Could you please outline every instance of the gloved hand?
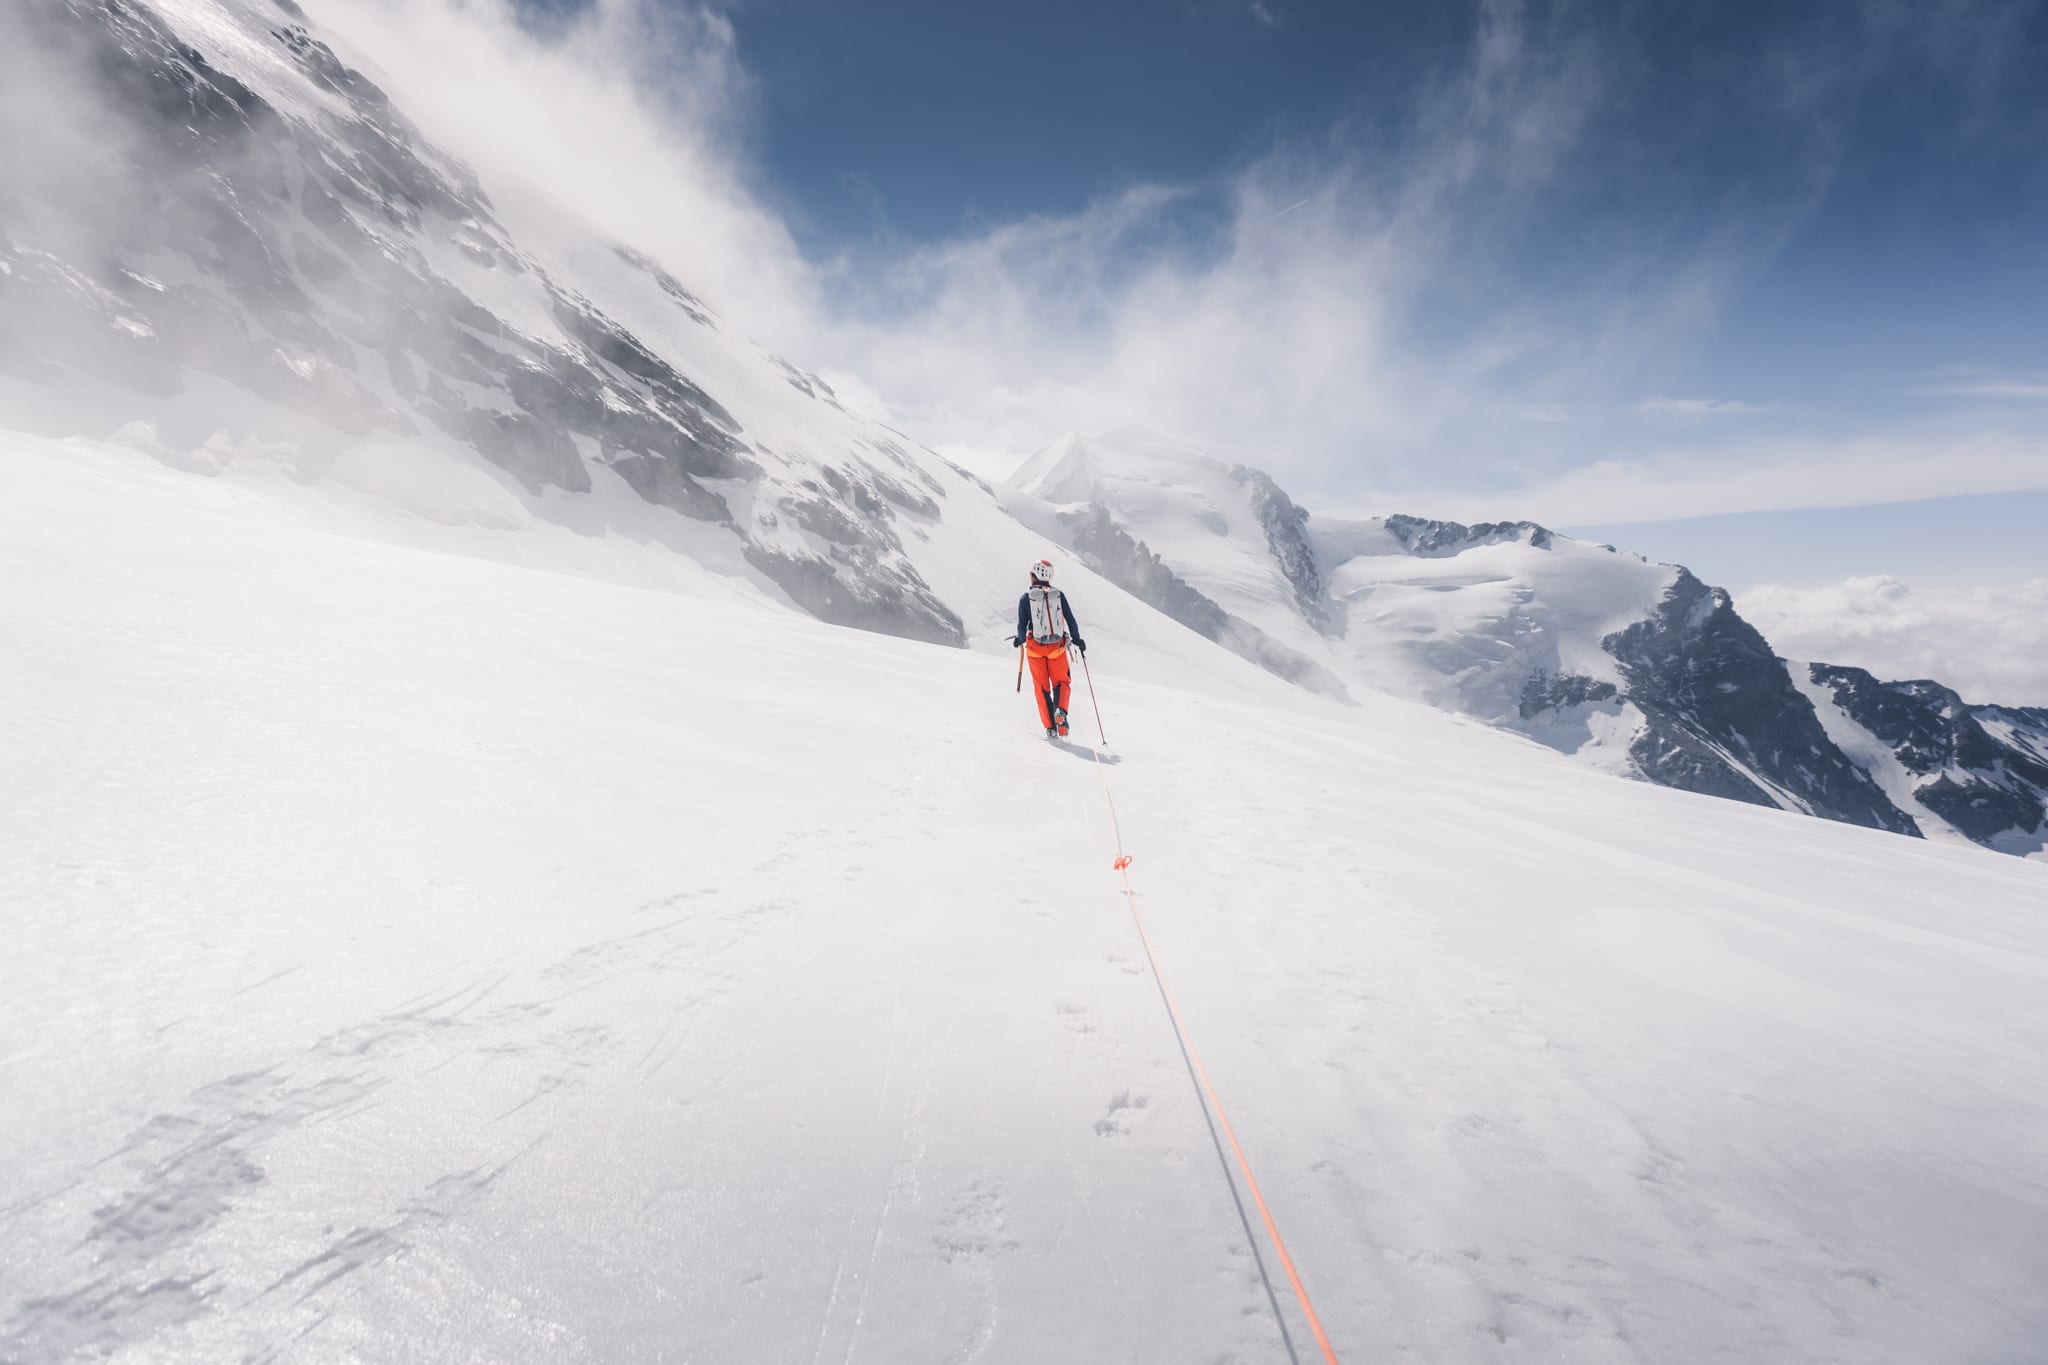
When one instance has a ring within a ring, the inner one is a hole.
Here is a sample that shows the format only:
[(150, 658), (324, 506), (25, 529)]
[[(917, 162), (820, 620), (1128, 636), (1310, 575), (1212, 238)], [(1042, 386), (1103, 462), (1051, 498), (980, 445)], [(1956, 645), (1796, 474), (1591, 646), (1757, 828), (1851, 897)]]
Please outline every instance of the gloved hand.
[(1077, 651), (1084, 655), (1086, 651), (1085, 641), (1076, 636), (1072, 642)]
[(1022, 648), (1025, 642), (1022, 635), (1013, 638), (1012, 643), (1012, 648)]

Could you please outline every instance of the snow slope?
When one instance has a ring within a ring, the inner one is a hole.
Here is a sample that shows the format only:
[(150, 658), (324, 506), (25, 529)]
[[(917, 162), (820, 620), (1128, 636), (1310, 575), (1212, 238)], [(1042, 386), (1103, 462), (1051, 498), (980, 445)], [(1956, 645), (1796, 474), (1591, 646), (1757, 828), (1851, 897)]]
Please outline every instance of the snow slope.
[(177, 473), (118, 449), (10, 439), (0, 543), (0, 889), (11, 949), (0, 965), (0, 1360), (1282, 1361), (1284, 1348), (1114, 880), (1099, 777), (1107, 777), (1159, 956), (1344, 1361), (2027, 1361), (2048, 1324), (2048, 867), (1606, 778), (1518, 737), (1375, 694), (1324, 706), (1172, 627), (1218, 661), (1132, 676), (1158, 648), (1141, 617), (1090, 629), (1115, 765), (1038, 740), (1005, 659), (835, 628), (771, 606), (753, 585), (696, 568), (655, 589), (626, 581), (654, 547), (543, 567), (469, 552), (495, 533), (469, 524), (370, 536), (371, 505), (324, 517), (283, 491)]

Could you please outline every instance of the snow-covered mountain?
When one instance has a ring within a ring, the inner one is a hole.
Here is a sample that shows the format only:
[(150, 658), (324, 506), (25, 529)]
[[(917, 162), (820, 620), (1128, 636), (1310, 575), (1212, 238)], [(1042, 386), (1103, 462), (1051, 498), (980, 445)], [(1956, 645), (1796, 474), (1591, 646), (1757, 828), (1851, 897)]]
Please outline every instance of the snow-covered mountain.
[[(2042, 783), (2037, 712), (1985, 707), (1983, 724), (1935, 684), (1852, 684), (1849, 671), (1816, 665), (1812, 681), (1787, 665), (1738, 613), (1728, 594), (1681, 568), (1555, 534), (1528, 521), (1467, 526), (1400, 515), (1353, 521), (1312, 518), (1262, 471), (1217, 460), (1183, 443), (1131, 430), (1097, 438), (1066, 437), (1029, 460), (1010, 480), (1011, 507), (1123, 587), (1278, 675), (1334, 695), (1381, 688), (1516, 731), (1605, 768), (1666, 785), (1908, 834), (1954, 834), (2009, 852), (2037, 852), (2048, 835), (2048, 783)], [(1910, 723), (1873, 715), (1872, 688), (1889, 698), (1934, 697), (1933, 713)], [(1917, 776), (1917, 796), (1895, 774), (1900, 765)], [(1918, 736), (1931, 725), (1948, 737), (1936, 746)], [(1823, 674), (1836, 690), (1827, 698), (1814, 691)]]
[[(515, 186), (508, 213), (461, 160), (433, 144), (293, 0), (26, 0), (0, 44), (0, 142), (16, 153), (0, 183), (0, 429), (113, 442), (183, 470), (221, 478), (370, 535), (696, 593), (706, 581), (834, 623), (939, 644), (1006, 651), (1025, 568), (1048, 550), (1044, 536), (1008, 514), (997, 491), (891, 428), (848, 411), (824, 381), (758, 346), (667, 269), (551, 201), (544, 186)], [(1191, 633), (1155, 630), (1156, 612), (1076, 565), (1065, 572), (1102, 642), (1130, 642), (1138, 675), (1200, 674), (1225, 687), (1250, 670)]]
[[(846, 413), (827, 384), (748, 343), (662, 267), (566, 215), (527, 215), (516, 238), (471, 170), (427, 141), (375, 83), (342, 61), (291, 0), (26, 0), (27, 44), (13, 45), (13, 145), (50, 144), (0, 182), (0, 408), (13, 422), (56, 434), (128, 432), (179, 460), (286, 459), (297, 476), (377, 479), (374, 471), (480, 457), (538, 506), (561, 508), (564, 495), (623, 492), (717, 529), (762, 586), (825, 620), (956, 645), (966, 636), (957, 601), (978, 585), (952, 559), (1007, 544), (1016, 563), (1037, 550), (975, 482), (896, 432)], [(93, 119), (52, 118), (20, 92), (54, 87), (86, 96)], [(933, 586), (933, 573), (952, 573), (951, 602)]]
[[(1142, 602), (1263, 669), (1329, 698), (1382, 688), (1514, 729), (1595, 763), (1657, 782), (1902, 832), (1954, 832), (2012, 851), (2041, 845), (2048, 823), (2020, 726), (1980, 725), (1924, 801), (1901, 788), (1894, 765), (1922, 774), (1918, 750), (1885, 761), (1810, 704), (1808, 679), (1790, 677), (1722, 594), (1683, 571), (1516, 523), (1467, 527), (1406, 517), (1314, 522), (1267, 475), (1155, 437), (1069, 438), (1038, 454), (998, 493), (889, 428), (846, 411), (826, 383), (754, 345), (666, 269), (560, 210), (523, 202), (515, 234), (469, 168), (425, 139), (373, 81), (343, 59), (292, 0), (29, 0), (18, 18), (29, 38), (1, 56), (12, 145), (41, 148), (0, 179), (0, 414), (16, 427), (120, 439), (203, 472), (270, 463), (299, 478), (365, 489), (437, 520), (489, 525), (520, 518), (656, 539), (823, 620), (950, 645), (1002, 638), (1014, 566), (1059, 543)], [(92, 119), (47, 119), (39, 90), (89, 96)], [(436, 472), (467, 465), (501, 484), (491, 499)], [(1111, 623), (1129, 615), (1120, 597), (1095, 594)]]

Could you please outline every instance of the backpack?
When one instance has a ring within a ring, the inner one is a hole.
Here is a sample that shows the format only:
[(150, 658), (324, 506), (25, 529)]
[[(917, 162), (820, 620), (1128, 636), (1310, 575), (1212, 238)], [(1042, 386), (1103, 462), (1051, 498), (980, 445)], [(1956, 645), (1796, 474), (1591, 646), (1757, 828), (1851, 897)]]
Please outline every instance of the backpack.
[(1048, 645), (1065, 641), (1063, 598), (1058, 589), (1043, 585), (1034, 585), (1027, 592), (1031, 623), (1030, 638), (1038, 643)]

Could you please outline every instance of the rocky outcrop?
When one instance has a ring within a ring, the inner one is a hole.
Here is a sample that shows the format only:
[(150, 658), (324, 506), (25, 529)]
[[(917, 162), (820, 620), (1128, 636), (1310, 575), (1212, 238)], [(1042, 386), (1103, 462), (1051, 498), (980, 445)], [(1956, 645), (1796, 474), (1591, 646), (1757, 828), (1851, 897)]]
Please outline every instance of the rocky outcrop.
[(1540, 670), (1525, 680), (1519, 699), (1518, 714), (1522, 720), (1531, 720), (1547, 712), (1559, 712), (1582, 706), (1615, 700), (1621, 691), (1612, 683), (1576, 674), (1563, 674)]
[(1912, 780), (1914, 801), (1952, 828), (1987, 847), (2035, 850), (2048, 843), (2048, 709), (1971, 705), (1950, 688), (1929, 680), (1887, 682), (1860, 668), (1815, 664), (1808, 666), (1812, 682), (1825, 689), (1844, 714), (1886, 746)]
[(1460, 523), (1396, 514), (1384, 519), (1386, 531), (1411, 554), (1427, 558), (1449, 557), (1478, 546), (1512, 542), (1526, 543), (1537, 549), (1548, 549), (1552, 542), (1552, 532), (1541, 526), (1529, 521), (1484, 523), (1468, 526)]
[(1327, 588), (1315, 548), (1307, 532), (1308, 512), (1295, 504), (1268, 475), (1251, 467), (1239, 466), (1232, 470), (1232, 478), (1245, 489), (1249, 503), (1265, 532), (1268, 549), (1281, 572), (1293, 588), (1295, 600), (1304, 618), (1319, 631), (1327, 632), (1331, 628)]
[(1624, 693), (1649, 722), (1630, 748), (1630, 757), (1645, 777), (1662, 784), (1760, 804), (1789, 807), (1833, 819), (1917, 836), (1918, 827), (1826, 734), (1810, 702), (1794, 688), (1764, 637), (1737, 614), (1728, 595), (1681, 568), (1666, 598), (1652, 615), (1605, 640), (1626, 682)]

